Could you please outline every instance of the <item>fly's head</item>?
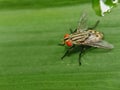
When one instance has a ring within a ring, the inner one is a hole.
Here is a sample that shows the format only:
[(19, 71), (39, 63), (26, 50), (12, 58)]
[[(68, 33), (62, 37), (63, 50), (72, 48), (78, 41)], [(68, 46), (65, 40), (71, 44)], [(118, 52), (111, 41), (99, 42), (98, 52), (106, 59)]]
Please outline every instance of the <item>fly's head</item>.
[(70, 38), (70, 34), (65, 34), (64, 37), (64, 41), (65, 45), (69, 46), (69, 47), (73, 46), (72, 40)]

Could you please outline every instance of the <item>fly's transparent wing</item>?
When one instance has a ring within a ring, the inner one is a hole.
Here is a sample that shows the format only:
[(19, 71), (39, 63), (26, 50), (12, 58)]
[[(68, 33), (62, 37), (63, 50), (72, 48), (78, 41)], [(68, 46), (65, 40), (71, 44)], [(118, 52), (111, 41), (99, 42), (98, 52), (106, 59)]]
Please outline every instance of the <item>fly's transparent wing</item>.
[(114, 46), (106, 41), (102, 40), (101, 41), (93, 43), (89, 43), (89, 46), (97, 47), (98, 48), (109, 49), (113, 49), (114, 47)]
[(83, 13), (81, 16), (78, 24), (77, 31), (82, 31), (87, 30), (88, 26), (87, 28), (87, 17), (86, 13)]

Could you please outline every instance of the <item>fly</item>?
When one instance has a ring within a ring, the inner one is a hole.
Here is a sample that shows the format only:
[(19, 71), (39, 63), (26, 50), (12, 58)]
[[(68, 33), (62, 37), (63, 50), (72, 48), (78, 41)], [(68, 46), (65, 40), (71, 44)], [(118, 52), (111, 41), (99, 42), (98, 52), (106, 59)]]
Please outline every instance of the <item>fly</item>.
[(69, 47), (65, 53), (61, 58), (62, 59), (70, 53), (70, 51), (72, 51), (76, 46), (79, 47), (80, 47), (79, 60), (79, 65), (81, 65), (81, 57), (83, 53), (85, 53), (86, 50), (92, 47), (94, 47), (106, 49), (110, 49), (114, 48), (114, 46), (106, 41), (104, 40), (103, 39), (103, 35), (104, 37), (103, 33), (100, 32), (95, 30), (95, 29), (99, 23), (99, 21), (97, 21), (93, 27), (89, 28), (87, 27), (86, 23), (87, 19), (85, 14), (83, 14), (80, 19), (77, 29), (73, 30), (75, 31), (70, 30), (71, 33), (69, 34), (65, 34), (64, 36), (63, 43), (59, 45), (65, 46), (63, 45), (67, 45)]

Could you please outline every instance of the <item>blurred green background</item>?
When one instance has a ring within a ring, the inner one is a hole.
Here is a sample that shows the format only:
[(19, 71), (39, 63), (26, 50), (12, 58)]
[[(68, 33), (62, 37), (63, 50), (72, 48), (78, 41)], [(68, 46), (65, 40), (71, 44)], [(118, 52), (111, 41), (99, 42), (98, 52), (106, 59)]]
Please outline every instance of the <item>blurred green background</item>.
[[(100, 17), (96, 16), (91, 6), (91, 2), (88, 0), (63, 0), (65, 1), (59, 0), (1, 0), (0, 3), (0, 90), (120, 90), (120, 39), (120, 5), (112, 10), (112, 12), (104, 17)], [(82, 60), (82, 66), (78, 66), (78, 54), (75, 54), (69, 57), (66, 57), (62, 62), (60, 58), (64, 54), (65, 48), (57, 45), (59, 43), (60, 43), (65, 33), (69, 33), (69, 28), (75, 28), (82, 12), (86, 11), (89, 19), (88, 23), (91, 27), (98, 19), (101, 21), (99, 25), (96, 30), (103, 32), (105, 36), (105, 40), (107, 40), (115, 46), (114, 50), (108, 51), (100, 49), (95, 49), (91, 51), (86, 53)]]
[(5, 8), (9, 9), (8, 8), (16, 9), (21, 8), (42, 8), (51, 7), (66, 6), (67, 5), (68, 6), (73, 5), (87, 3), (91, 1), (89, 0), (0, 0), (0, 7), (1, 9)]

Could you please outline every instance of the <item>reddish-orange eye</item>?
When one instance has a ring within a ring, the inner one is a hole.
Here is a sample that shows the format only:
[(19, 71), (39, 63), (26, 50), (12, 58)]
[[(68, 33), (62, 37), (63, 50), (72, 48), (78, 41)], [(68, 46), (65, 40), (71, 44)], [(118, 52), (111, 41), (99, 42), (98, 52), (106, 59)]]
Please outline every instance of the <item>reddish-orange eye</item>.
[(71, 40), (67, 40), (66, 39), (65, 44), (70, 47), (73, 46), (72, 41)]
[(64, 38), (68, 38), (69, 36), (69, 34), (65, 34), (64, 37)]

